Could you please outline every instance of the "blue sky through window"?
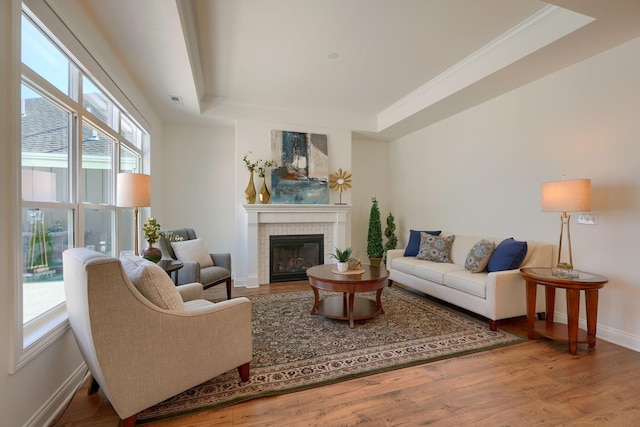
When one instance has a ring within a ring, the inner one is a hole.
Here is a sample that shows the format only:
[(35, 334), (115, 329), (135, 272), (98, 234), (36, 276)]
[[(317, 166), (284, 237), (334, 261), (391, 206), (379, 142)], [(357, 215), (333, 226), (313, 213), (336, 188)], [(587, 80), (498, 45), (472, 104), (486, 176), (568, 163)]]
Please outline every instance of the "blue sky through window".
[[(23, 15), (22, 17), (21, 48), (22, 62), (42, 76), (65, 94), (69, 95), (69, 60), (45, 35), (36, 28), (30, 20)], [(37, 95), (31, 91), (27, 91), (22, 95), (28, 98), (32, 95), (36, 97)]]

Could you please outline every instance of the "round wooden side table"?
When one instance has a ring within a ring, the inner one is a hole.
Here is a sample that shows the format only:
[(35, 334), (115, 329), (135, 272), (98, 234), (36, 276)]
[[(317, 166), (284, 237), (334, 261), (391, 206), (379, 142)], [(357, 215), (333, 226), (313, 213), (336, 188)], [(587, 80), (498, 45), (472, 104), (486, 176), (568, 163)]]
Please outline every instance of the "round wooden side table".
[[(585, 343), (594, 348), (596, 343), (597, 308), (598, 304), (598, 291), (608, 282), (608, 278), (599, 274), (577, 271), (577, 277), (567, 277), (555, 275), (552, 268), (533, 267), (519, 269), (526, 282), (527, 290), (527, 330), (529, 339), (534, 339), (536, 334), (552, 339), (568, 342), (569, 352), (576, 355), (578, 343)], [(566, 290), (567, 309), (568, 325), (554, 323), (555, 292), (558, 287)], [(536, 301), (537, 285), (545, 285), (546, 315), (546, 320), (536, 320)], [(587, 332), (578, 328), (580, 291), (585, 291), (587, 325)]]

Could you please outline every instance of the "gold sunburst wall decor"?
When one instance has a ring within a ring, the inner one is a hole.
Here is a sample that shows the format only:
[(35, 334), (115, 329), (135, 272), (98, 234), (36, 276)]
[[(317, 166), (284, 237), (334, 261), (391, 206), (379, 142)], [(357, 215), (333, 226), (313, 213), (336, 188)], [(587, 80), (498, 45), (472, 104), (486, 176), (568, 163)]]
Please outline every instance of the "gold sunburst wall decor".
[(339, 205), (343, 205), (341, 198), (342, 192), (350, 188), (351, 188), (351, 174), (344, 171), (340, 168), (338, 171), (329, 175), (329, 187), (334, 190), (339, 192), (340, 196), (340, 200)]

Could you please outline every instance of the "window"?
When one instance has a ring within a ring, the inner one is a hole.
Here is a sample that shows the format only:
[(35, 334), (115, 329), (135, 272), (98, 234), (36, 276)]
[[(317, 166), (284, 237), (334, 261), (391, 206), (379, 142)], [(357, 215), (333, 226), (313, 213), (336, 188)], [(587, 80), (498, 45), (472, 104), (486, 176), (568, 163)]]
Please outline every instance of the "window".
[(22, 270), (21, 292), (22, 306), (17, 320), (23, 325), (22, 349), (41, 342), (66, 319), (64, 303), (62, 252), (69, 247), (85, 247), (113, 256), (133, 247), (133, 210), (115, 207), (116, 171), (142, 171), (142, 142), (145, 132), (79, 64), (69, 59), (63, 46), (31, 20), (25, 10), (22, 17), (22, 35), (21, 44), (23, 67), (21, 94), (21, 122)]

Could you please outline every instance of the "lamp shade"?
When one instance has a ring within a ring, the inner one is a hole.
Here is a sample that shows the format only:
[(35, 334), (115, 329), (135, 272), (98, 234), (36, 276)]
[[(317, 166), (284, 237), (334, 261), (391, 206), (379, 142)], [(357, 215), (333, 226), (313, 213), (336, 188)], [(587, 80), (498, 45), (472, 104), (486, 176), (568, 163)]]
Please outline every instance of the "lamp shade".
[(119, 173), (117, 176), (117, 206), (124, 207), (147, 207), (151, 205), (151, 183), (150, 176), (145, 174), (127, 173)]
[(543, 183), (541, 187), (541, 210), (547, 212), (587, 212), (591, 210), (591, 179), (577, 179), (575, 180), (566, 180)]

